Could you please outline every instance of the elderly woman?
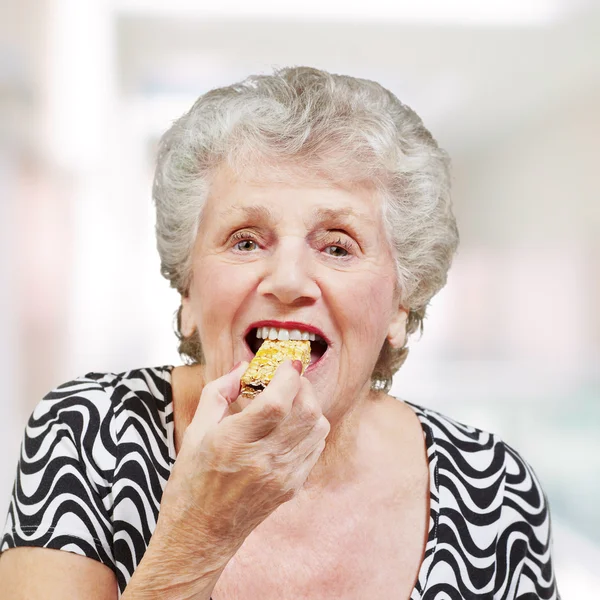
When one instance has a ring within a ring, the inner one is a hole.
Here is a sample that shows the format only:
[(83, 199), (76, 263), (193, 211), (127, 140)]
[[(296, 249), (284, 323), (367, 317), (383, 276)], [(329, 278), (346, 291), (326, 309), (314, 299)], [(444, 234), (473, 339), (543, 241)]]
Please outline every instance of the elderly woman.
[[(450, 202), (448, 160), (416, 114), (377, 83), (306, 68), (289, 68), (204, 94), (161, 140), (154, 189), (162, 273), (182, 295), (177, 324), (184, 366), (139, 369), (120, 374), (90, 373), (52, 391), (39, 403), (28, 424), (2, 544), (0, 575), (5, 599), (185, 599), (242, 600), (357, 599), (558, 599), (550, 553), (550, 519), (544, 494), (529, 464), (497, 437), (387, 394), (393, 376), (406, 359), (408, 336), (421, 328), (428, 302), (444, 286), (458, 237)], [(282, 349), (286, 340), (308, 341), (306, 363), (280, 357), (275, 373), (253, 397), (240, 393), (247, 368), (267, 338)]]

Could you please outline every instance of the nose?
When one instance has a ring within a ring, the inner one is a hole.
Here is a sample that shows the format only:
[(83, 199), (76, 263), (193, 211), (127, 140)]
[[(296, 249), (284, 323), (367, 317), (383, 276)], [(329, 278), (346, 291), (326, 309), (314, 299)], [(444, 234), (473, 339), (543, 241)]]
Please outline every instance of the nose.
[(280, 239), (276, 248), (265, 262), (265, 271), (257, 290), (261, 295), (274, 297), (281, 303), (286, 305), (297, 303), (303, 300), (315, 300), (321, 296), (320, 289), (314, 278), (314, 266), (312, 257), (312, 249), (307, 246), (305, 240), (299, 236), (289, 236)]

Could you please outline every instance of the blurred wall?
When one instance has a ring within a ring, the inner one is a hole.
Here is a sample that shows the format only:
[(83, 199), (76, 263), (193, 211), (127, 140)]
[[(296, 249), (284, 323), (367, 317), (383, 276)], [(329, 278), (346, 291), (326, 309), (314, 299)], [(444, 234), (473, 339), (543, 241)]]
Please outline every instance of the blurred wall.
[(459, 419), (499, 433), (505, 440), (520, 450), (534, 467), (550, 498), (554, 518), (556, 559), (566, 584), (564, 597), (597, 597), (598, 583), (594, 575), (600, 556), (600, 518), (596, 503), (600, 490), (600, 316), (600, 195), (597, 184), (598, 144), (600, 129), (600, 88), (579, 96), (543, 117), (522, 123), (514, 130), (498, 137), (479, 153), (463, 158), (456, 211), (461, 230), (461, 246), (449, 278), (449, 284), (434, 301), (423, 339), (416, 344), (405, 372), (397, 376), (393, 391), (453, 415)]

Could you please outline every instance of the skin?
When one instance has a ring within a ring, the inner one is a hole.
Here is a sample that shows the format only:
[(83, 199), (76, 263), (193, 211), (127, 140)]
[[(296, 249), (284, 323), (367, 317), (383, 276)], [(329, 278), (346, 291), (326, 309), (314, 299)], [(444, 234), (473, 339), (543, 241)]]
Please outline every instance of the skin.
[(0, 582), (2, 582), (2, 597), (8, 600), (83, 600), (90, 597), (96, 600), (117, 600), (117, 583), (115, 575), (110, 568), (94, 560), (71, 553), (52, 549), (23, 547), (5, 551), (0, 557)]

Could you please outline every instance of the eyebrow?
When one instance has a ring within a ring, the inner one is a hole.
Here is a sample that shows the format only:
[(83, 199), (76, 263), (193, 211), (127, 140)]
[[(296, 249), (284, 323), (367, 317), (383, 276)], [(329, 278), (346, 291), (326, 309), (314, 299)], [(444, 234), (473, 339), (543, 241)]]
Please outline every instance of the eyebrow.
[[(371, 224), (376, 224), (373, 218), (363, 213), (358, 214), (352, 208), (348, 207), (337, 209), (320, 207), (316, 209), (312, 214), (311, 223), (326, 221), (332, 221), (349, 222), (354, 220)], [(276, 221), (275, 215), (271, 209), (265, 206), (234, 206), (229, 209), (230, 211), (243, 214), (245, 217), (270, 222)]]

